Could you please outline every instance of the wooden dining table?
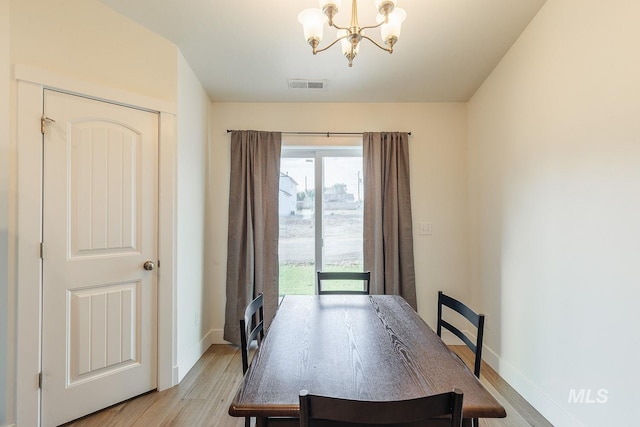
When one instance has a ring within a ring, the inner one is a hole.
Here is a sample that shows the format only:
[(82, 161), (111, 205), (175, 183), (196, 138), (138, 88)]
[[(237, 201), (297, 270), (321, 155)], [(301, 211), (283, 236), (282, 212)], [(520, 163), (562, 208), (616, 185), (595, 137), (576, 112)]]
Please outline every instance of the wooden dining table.
[(297, 296), (289, 295), (284, 298), (252, 363), (229, 409), (229, 415), (237, 417), (256, 417), (257, 426), (297, 425), (299, 413), (299, 392), (307, 389), (310, 393), (351, 399), (372, 400), (400, 400), (447, 392), (457, 388), (463, 390), (463, 409), (464, 425), (470, 425), (473, 418), (506, 418), (506, 411), (455, 353), (454, 354), (402, 297), (385, 295), (325, 295)]

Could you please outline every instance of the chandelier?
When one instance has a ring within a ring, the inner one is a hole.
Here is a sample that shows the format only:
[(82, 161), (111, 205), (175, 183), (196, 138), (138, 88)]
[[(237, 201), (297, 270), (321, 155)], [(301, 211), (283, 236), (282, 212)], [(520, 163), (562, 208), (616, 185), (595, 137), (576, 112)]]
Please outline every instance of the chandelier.
[[(349, 67), (352, 67), (352, 61), (358, 55), (359, 44), (362, 39), (367, 39), (381, 49), (393, 54), (393, 48), (399, 37), (402, 23), (406, 18), (405, 10), (394, 6), (397, 0), (374, 0), (379, 13), (376, 19), (377, 25), (359, 27), (356, 0), (352, 0), (352, 9), (350, 25), (346, 27), (337, 26), (333, 21), (341, 6), (341, 0), (319, 0), (321, 9), (313, 8), (303, 10), (298, 16), (298, 20), (303, 26), (305, 38), (312, 48), (314, 55), (328, 49), (340, 40), (344, 56), (348, 59)], [(338, 30), (336, 39), (324, 48), (318, 48), (323, 36), (323, 25), (328, 20), (328, 25)], [(381, 37), (387, 48), (383, 46), (364, 34), (364, 30), (379, 28), (381, 29)]]

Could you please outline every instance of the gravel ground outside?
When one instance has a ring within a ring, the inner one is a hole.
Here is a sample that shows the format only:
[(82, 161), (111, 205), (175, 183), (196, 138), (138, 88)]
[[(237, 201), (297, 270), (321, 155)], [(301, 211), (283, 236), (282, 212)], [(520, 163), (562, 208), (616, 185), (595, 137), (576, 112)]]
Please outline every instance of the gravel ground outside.
[[(316, 269), (314, 262), (315, 217), (309, 210), (301, 214), (282, 216), (280, 222), (279, 255), (280, 269), (279, 290), (281, 295), (292, 294), (315, 294), (315, 273)], [(330, 210), (326, 212), (324, 224), (324, 250), (323, 254), (325, 270), (340, 271), (361, 271), (363, 251), (362, 234), (363, 227), (362, 208), (354, 210)], [(352, 286), (360, 287), (361, 284), (356, 283)]]
[[(327, 211), (324, 226), (324, 257), (325, 265), (359, 265), (362, 261), (362, 209), (356, 210), (343, 210)], [(303, 264), (312, 265), (314, 261), (314, 236), (315, 230), (314, 223), (315, 219), (312, 214), (304, 215), (287, 215), (280, 218), (279, 258), (281, 264), (299, 265)]]

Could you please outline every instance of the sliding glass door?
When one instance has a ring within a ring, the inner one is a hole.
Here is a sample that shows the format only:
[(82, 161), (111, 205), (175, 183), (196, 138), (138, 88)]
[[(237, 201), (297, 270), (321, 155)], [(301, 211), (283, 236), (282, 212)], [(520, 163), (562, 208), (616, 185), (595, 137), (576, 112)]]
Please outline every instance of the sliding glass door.
[(281, 295), (292, 294), (315, 294), (315, 274), (317, 270), (338, 271), (363, 271), (363, 198), (362, 153), (360, 149), (335, 148), (318, 150), (283, 148), (281, 162), (280, 185), (280, 225), (279, 244), (280, 278), (279, 286)]

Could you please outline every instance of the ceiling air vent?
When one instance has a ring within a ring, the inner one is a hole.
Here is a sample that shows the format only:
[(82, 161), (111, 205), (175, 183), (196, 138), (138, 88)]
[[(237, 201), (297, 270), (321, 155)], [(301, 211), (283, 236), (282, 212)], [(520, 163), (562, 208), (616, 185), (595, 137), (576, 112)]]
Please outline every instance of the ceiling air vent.
[(298, 89), (309, 90), (326, 90), (326, 80), (311, 80), (293, 79), (289, 79), (288, 82), (289, 89), (293, 89), (300, 90)]

